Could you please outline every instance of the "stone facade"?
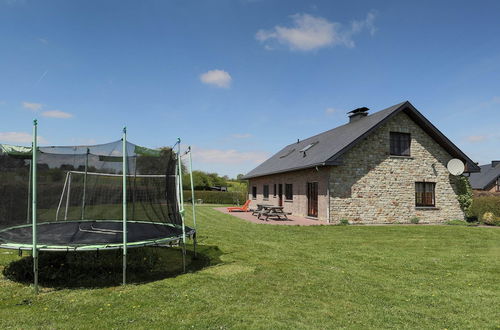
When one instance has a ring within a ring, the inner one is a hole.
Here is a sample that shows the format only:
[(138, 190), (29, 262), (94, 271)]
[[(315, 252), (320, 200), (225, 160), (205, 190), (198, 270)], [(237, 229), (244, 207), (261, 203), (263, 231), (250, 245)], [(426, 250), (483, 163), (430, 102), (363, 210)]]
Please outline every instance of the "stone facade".
[[(274, 184), (283, 184), (283, 195), (286, 183), (293, 183), (293, 201), (283, 201), (284, 210), (295, 215), (307, 216), (307, 182), (319, 182), (318, 219), (337, 224), (342, 219), (346, 219), (351, 223), (409, 223), (411, 219), (417, 217), (421, 223), (439, 223), (454, 219), (463, 219), (464, 215), (456, 198), (455, 178), (448, 173), (445, 165), (453, 157), (427, 134), (424, 130), (402, 111), (342, 156), (342, 165), (322, 167), (252, 178), (249, 187), (249, 197), (252, 201), (251, 206), (255, 208), (257, 203), (278, 205), (278, 196), (274, 196)], [(410, 157), (391, 156), (389, 152), (390, 148), (390, 132), (411, 133), (411, 153)], [(435, 207), (415, 207), (415, 186), (416, 182), (435, 182)], [(263, 185), (269, 185), (269, 200), (263, 200)], [(252, 186), (257, 187), (257, 198), (252, 200)]]
[[(342, 160), (344, 165), (332, 167), (330, 177), (330, 221), (334, 223), (346, 218), (351, 223), (409, 223), (411, 218), (418, 217), (422, 223), (439, 223), (454, 219), (463, 219), (464, 215), (456, 197), (455, 178), (448, 173), (446, 166), (447, 162), (453, 157), (437, 143), (419, 126), (405, 114), (401, 112), (374, 132), (344, 155)], [(435, 182), (435, 208), (416, 208), (415, 203), (415, 182)], [(390, 132), (411, 133), (411, 157), (390, 156)]]

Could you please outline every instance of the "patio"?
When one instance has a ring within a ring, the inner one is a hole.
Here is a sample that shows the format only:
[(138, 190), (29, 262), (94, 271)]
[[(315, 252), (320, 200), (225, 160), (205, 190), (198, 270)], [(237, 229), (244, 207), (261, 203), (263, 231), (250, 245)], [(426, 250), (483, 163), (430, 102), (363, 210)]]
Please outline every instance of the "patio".
[(262, 224), (285, 225), (313, 226), (316, 225), (328, 225), (328, 223), (324, 221), (310, 219), (302, 217), (291, 215), (287, 215), (288, 220), (277, 220), (270, 218), (266, 221), (261, 219), (260, 221), (256, 216), (252, 215), (252, 212), (229, 212), (226, 207), (216, 207), (214, 209), (223, 213), (235, 216), (236, 217), (250, 222)]

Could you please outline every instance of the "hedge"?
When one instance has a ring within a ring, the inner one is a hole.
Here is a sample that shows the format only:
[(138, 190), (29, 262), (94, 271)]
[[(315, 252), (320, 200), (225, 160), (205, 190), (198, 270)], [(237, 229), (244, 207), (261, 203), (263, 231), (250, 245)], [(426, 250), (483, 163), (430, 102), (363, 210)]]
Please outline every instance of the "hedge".
[[(230, 192), (208, 191), (199, 191), (195, 190), (195, 200), (202, 199), (203, 203), (212, 204), (228, 204), (241, 205), (245, 202), (248, 197), (246, 193), (238, 192)], [(191, 191), (185, 189), (184, 194), (184, 201), (191, 201)]]
[(481, 196), (479, 197), (474, 197), (472, 205), (468, 213), (472, 216), (477, 216), (480, 221), (482, 221), (482, 218), (485, 212), (492, 212), (495, 216), (500, 217), (500, 196)]

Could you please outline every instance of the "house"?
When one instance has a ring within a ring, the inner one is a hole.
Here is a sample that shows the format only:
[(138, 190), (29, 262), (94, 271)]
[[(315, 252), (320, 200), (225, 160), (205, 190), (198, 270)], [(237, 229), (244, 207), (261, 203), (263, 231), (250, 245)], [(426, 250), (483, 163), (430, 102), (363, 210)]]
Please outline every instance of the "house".
[(463, 219), (464, 215), (457, 200), (457, 178), (449, 174), (446, 166), (449, 160), (457, 158), (464, 162), (466, 172), (479, 172), (479, 167), (444, 135), (410, 103), (406, 101), (369, 115), (366, 107), (349, 112), (349, 122), (336, 128), (288, 145), (244, 176), (249, 182), (249, 196), (252, 208), (259, 204), (283, 205), (285, 212), (333, 223), (345, 219), (352, 223), (405, 223), (417, 216), (421, 222), (437, 223), (455, 219)]
[(482, 172), (476, 173), (471, 173), (469, 180), (473, 189), (479, 191), (483, 191), (495, 193), (500, 193), (500, 162), (499, 160), (493, 161), (489, 164), (480, 166)]

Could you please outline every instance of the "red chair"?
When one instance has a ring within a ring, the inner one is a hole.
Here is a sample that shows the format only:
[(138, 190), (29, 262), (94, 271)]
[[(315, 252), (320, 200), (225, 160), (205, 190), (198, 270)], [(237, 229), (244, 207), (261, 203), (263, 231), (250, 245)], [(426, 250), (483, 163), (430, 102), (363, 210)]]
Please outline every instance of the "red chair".
[(243, 206), (239, 207), (229, 207), (227, 208), (228, 212), (232, 212), (236, 211), (241, 212), (248, 212), (249, 210), (249, 206), (251, 201), (249, 200), (247, 200), (244, 204)]

